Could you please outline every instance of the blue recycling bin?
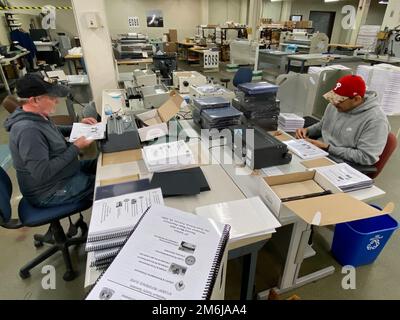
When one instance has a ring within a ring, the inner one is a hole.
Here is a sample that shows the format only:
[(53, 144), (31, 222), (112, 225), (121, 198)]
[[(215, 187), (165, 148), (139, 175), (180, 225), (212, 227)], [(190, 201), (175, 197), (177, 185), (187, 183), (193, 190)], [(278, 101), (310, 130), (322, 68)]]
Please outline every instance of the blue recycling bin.
[(394, 231), (398, 228), (398, 222), (389, 215), (385, 215), (338, 224), (336, 226), (332, 246), (332, 253), (338, 262), (342, 265), (350, 265), (355, 267), (372, 263), (377, 258)]

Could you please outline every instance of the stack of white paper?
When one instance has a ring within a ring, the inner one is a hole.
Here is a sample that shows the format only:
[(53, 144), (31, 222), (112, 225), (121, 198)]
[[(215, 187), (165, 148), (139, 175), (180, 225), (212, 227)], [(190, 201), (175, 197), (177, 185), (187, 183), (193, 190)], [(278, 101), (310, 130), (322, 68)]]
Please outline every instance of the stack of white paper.
[(368, 66), (359, 66), (357, 70), (357, 74), (363, 77), (367, 84), (368, 90), (375, 91), (378, 95), (378, 100), (383, 111), (388, 115), (400, 114), (400, 105), (398, 102), (400, 98), (400, 68), (387, 64), (380, 64), (372, 67)]
[(357, 67), (356, 74), (360, 76), (364, 79), (364, 80), (367, 86), (368, 88), (370, 84), (370, 79), (372, 74), (373, 68), (373, 66), (364, 65), (360, 65)]
[(210, 218), (221, 223), (231, 225), (230, 242), (233, 242), (245, 238), (263, 235), (275, 232), (275, 228), (281, 227), (281, 225), (274, 215), (266, 206), (259, 197), (255, 197), (246, 199), (215, 204), (196, 208), (195, 210), (196, 214), (205, 217)]
[(147, 146), (142, 149), (143, 159), (149, 172), (157, 172), (170, 170), (174, 170), (185, 167), (195, 164), (195, 160), (191, 150), (188, 146), (183, 140)]
[(350, 70), (350, 68), (342, 65), (332, 65), (323, 67), (317, 66), (310, 66), (308, 72), (308, 74), (319, 74), (323, 71), (330, 70)]
[(329, 155), (328, 153), (309, 142), (305, 140), (301, 139), (296, 140), (294, 138), (293, 140), (285, 141), (284, 142), (288, 147), (290, 151), (291, 151), (301, 158), (306, 160), (311, 159), (320, 158)]
[(87, 138), (88, 139), (97, 140), (104, 139), (105, 137), (106, 123), (104, 122), (99, 122), (99, 123), (91, 125), (82, 123), (73, 123), (72, 132), (71, 130), (69, 141), (72, 142), (76, 141), (78, 139), (83, 136)]
[(281, 129), (286, 132), (295, 132), (298, 128), (303, 128), (304, 124), (304, 118), (301, 117), (293, 113), (280, 113), (278, 120), (278, 124), (280, 128)]
[(345, 163), (338, 164), (325, 167), (321, 167), (314, 169), (326, 178), (333, 184), (344, 192), (350, 192), (356, 190), (367, 188), (371, 187), (373, 184), (373, 180), (367, 176), (353, 168)]

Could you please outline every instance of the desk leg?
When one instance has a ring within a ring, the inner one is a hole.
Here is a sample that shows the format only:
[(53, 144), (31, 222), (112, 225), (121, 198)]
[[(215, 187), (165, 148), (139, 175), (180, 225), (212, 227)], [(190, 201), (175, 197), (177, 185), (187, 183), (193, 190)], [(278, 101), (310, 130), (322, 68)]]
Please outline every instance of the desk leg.
[(255, 280), (255, 276), (257, 261), (257, 252), (253, 252), (243, 257), (242, 277), (241, 292), (240, 299), (243, 300), (252, 300), (253, 296), (253, 292)]
[(72, 70), (71, 62), (72, 64), (71, 60), (68, 59), (67, 62), (69, 73), (71, 75), (73, 75)]
[(257, 264), (258, 251), (264, 246), (267, 240), (263, 240), (253, 244), (235, 249), (231, 250), (228, 255), (228, 259), (234, 259), (239, 257), (243, 257), (242, 277), (240, 299), (243, 300), (249, 300), (253, 299), (253, 291), (255, 280), (255, 276)]
[[(277, 288), (273, 289), (279, 294), (280, 294), (314, 281), (318, 280), (334, 273), (335, 270), (333, 266), (330, 266), (299, 278), (298, 277), (299, 273), (304, 257), (311, 231), (310, 225), (300, 219), (294, 223), (288, 251), (285, 262), (284, 271)], [(258, 293), (258, 299), (267, 299), (270, 290), (268, 290)]]
[(291, 59), (288, 59), (286, 73), (289, 73), (291, 64)]
[(302, 74), (304, 70), (305, 66), (305, 61), (302, 61), (300, 73)]
[(0, 65), (0, 75), (3, 82), (6, 90), (9, 96), (10, 95), (12, 94), (6, 78), (4, 72), (3, 67), (4, 66)]

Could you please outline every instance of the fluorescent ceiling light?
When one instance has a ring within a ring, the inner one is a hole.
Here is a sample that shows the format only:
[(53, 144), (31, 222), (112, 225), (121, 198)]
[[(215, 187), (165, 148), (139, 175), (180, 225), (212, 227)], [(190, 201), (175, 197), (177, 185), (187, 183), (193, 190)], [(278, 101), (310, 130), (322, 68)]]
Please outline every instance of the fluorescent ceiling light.
[(271, 2), (280, 2), (284, 0), (282, 0), (271, 0)]
[(378, 4), (386, 4), (386, 5), (390, 2), (388, 1), (382, 0), (378, 2), (380, 3)]
[(325, 3), (332, 2), (339, 2), (339, 0), (324, 0)]

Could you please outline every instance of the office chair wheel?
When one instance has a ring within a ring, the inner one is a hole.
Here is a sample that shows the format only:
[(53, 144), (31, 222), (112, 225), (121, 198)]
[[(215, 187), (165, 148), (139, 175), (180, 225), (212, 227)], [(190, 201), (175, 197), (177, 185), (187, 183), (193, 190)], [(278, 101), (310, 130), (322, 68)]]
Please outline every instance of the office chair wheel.
[(75, 279), (77, 275), (77, 273), (76, 272), (72, 270), (69, 270), (65, 272), (63, 276), (64, 281), (71, 281)]
[(34, 246), (37, 248), (39, 248), (43, 246), (43, 242), (42, 241), (34, 240)]
[(30, 277), (30, 272), (28, 271), (24, 271), (20, 270), (19, 275), (22, 279), (25, 279)]

